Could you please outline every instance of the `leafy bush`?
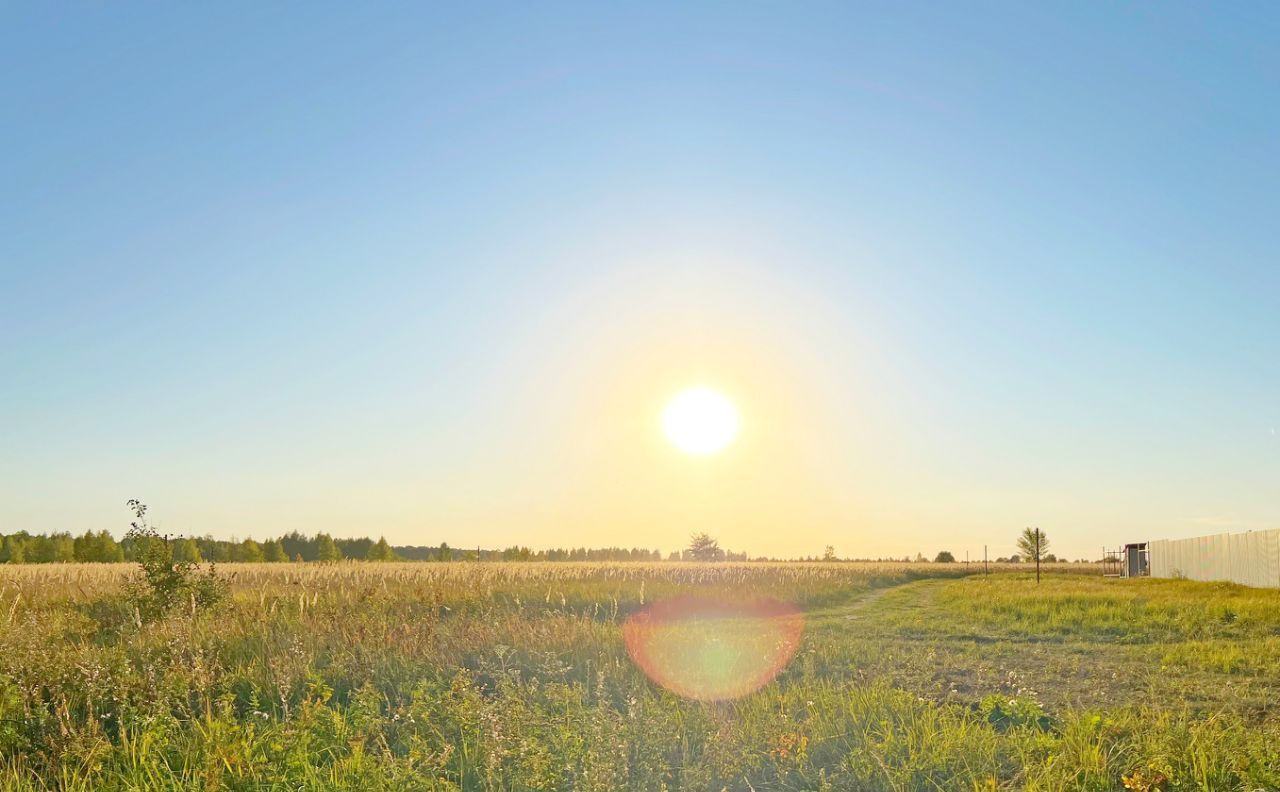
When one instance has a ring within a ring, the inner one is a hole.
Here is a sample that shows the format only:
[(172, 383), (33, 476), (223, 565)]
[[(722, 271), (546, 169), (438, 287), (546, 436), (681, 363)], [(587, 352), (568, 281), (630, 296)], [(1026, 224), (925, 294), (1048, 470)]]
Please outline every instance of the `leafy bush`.
[(142, 621), (155, 621), (169, 614), (180, 603), (189, 602), (193, 611), (211, 608), (226, 596), (226, 584), (217, 574), (212, 564), (203, 574), (199, 572), (199, 564), (188, 557), (175, 558), (174, 543), (168, 535), (160, 535), (146, 520), (147, 506), (134, 498), (127, 503), (136, 515), (125, 538), (136, 547), (141, 577), (133, 582), (129, 590), (129, 596)]

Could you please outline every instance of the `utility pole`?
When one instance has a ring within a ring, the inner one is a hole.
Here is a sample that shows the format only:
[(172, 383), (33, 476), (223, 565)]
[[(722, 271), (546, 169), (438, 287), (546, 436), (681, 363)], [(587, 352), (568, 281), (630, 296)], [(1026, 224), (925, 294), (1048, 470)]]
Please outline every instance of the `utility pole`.
[(989, 575), (987, 545), (984, 544), (984, 575)]

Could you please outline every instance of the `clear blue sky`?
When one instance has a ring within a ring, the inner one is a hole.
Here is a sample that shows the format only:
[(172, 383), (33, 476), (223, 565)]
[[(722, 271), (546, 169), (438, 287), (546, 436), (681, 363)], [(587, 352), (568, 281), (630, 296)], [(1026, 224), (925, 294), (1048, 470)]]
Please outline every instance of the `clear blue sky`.
[[(1280, 526), (1280, 10), (1273, 4), (772, 4), (674, 5), (28, 4), (0, 9), (0, 531), (122, 528), (127, 497), (144, 498), (166, 530), (239, 537), (293, 530), (384, 535), (396, 543), (677, 546), (698, 526), (751, 553), (931, 554), (941, 547), (1007, 554), (1020, 527), (1039, 523), (1068, 555), (1093, 554), (1105, 542)], [(745, 439), (737, 457), (692, 463), (649, 443), (656, 404), (685, 380), (713, 383), (741, 403)]]

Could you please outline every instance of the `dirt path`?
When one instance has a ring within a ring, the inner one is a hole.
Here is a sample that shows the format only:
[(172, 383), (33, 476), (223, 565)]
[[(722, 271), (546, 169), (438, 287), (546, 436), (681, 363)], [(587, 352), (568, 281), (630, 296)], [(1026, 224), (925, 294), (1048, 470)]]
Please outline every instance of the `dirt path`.
[(863, 593), (851, 602), (842, 605), (826, 607), (808, 613), (806, 618), (815, 623), (856, 621), (870, 609), (882, 601), (888, 594), (909, 591), (918, 592), (920, 601), (928, 595), (928, 591), (946, 583), (949, 579), (925, 579), (906, 582), (901, 584), (871, 589)]
[(847, 621), (856, 619), (869, 608), (877, 603), (892, 591), (896, 591), (912, 584), (907, 583), (900, 586), (894, 586), (874, 589), (842, 609), (841, 617)]

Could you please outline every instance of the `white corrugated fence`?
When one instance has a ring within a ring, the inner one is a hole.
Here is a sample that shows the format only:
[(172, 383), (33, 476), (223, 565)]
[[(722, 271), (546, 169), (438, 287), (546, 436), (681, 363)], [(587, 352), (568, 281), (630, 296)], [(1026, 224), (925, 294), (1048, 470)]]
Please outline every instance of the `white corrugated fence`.
[(1280, 529), (1235, 534), (1225, 534), (1176, 540), (1156, 540), (1149, 543), (1150, 574), (1154, 577), (1185, 577), (1192, 580), (1211, 581), (1229, 581), (1251, 586), (1268, 587), (1280, 587)]

